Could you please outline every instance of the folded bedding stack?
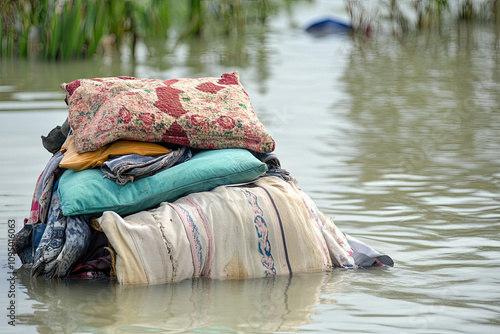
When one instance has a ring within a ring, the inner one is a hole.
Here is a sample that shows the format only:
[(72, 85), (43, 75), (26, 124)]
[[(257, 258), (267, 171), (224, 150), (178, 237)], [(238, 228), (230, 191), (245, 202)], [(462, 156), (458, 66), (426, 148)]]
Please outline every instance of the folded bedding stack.
[(237, 73), (233, 72), (214, 78), (158, 80), (124, 77), (83, 79), (62, 85), (69, 109), (67, 122), (51, 131), (47, 137), (42, 137), (44, 145), (53, 155), (37, 181), (33, 197), (30, 215), (14, 240), (14, 249), (25, 265), (31, 266), (33, 276), (68, 278), (83, 278), (112, 277), (122, 284), (152, 284), (174, 282), (194, 277), (231, 278), (262, 277), (271, 275), (328, 270), (333, 267), (358, 267), (392, 265), (392, 260), (349, 236), (344, 235), (327, 216), (321, 213), (310, 198), (298, 188), (296, 182), (280, 165), (278, 158), (273, 153), (275, 143), (257, 117)]

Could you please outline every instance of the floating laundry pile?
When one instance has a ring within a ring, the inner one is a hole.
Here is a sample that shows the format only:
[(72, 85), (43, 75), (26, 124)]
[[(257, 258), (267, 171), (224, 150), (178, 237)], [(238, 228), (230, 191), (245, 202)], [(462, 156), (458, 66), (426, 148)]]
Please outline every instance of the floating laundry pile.
[(32, 275), (50, 278), (83, 278), (112, 277), (122, 284), (151, 284), (173, 282), (194, 277), (241, 278), (328, 270), (335, 266), (347, 268), (392, 265), (392, 260), (353, 238), (342, 233), (328, 217), (320, 212), (314, 203), (298, 186), (273, 153), (275, 143), (255, 114), (248, 96), (240, 82), (238, 72), (233, 72), (214, 78), (159, 80), (124, 77), (83, 79), (60, 85), (65, 91), (69, 110), (67, 122), (51, 131), (47, 137), (42, 137), (44, 147), (53, 154), (39, 178), (35, 187), (30, 214), (15, 239), (14, 248), (24, 265), (31, 266)]

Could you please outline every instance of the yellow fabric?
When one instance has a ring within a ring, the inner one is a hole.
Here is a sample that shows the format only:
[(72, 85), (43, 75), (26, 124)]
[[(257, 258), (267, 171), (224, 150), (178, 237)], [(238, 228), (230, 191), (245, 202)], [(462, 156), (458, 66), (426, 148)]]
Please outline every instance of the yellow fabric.
[(71, 169), (78, 171), (91, 168), (98, 167), (111, 157), (118, 155), (135, 154), (146, 156), (156, 156), (166, 154), (170, 152), (170, 150), (158, 144), (153, 143), (123, 140), (119, 140), (104, 146), (95, 151), (83, 153), (77, 153), (73, 136), (68, 136), (60, 151), (65, 155), (59, 165), (61, 167)]

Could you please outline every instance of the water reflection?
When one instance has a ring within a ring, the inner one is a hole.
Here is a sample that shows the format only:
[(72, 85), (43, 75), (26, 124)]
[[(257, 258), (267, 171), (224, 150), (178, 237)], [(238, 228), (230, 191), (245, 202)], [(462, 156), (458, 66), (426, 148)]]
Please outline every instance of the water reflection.
[[(451, 333), (462, 332), (497, 333), (499, 324), (500, 197), (500, 41), (498, 32), (483, 26), (455, 26), (441, 33), (395, 41), (387, 37), (360, 42), (346, 38), (313, 39), (296, 29), (290, 29), (289, 17), (267, 23), (265, 32), (247, 29), (243, 46), (222, 40), (210, 45), (196, 45), (197, 39), (187, 40), (174, 48), (167, 42), (165, 51), (150, 52), (141, 46), (135, 58), (137, 66), (129, 66), (129, 55), (107, 65), (97, 59), (69, 64), (47, 64), (1, 61), (0, 102), (2, 160), (0, 223), (14, 217), (19, 225), (29, 209), (33, 186), (48, 157), (39, 138), (65, 119), (65, 103), (52, 94), (59, 93), (59, 83), (81, 77), (128, 75), (160, 78), (218, 74), (242, 66), (242, 78), (262, 121), (273, 131), (284, 167), (289, 169), (324, 212), (332, 215), (340, 229), (393, 256), (398, 266), (388, 271), (335, 271), (329, 276), (278, 277), (272, 282), (260, 279), (243, 281), (187, 281), (177, 284), (126, 289), (103, 282), (71, 282), (22, 279), (18, 286), (18, 330), (32, 333), (35, 326), (41, 332), (143, 332), (156, 329), (164, 331), (261, 332), (273, 331), (382, 333), (387, 332)], [(295, 22), (310, 20), (313, 10), (305, 5), (295, 10)], [(37, 112), (46, 103), (57, 103), (50, 111)], [(331, 1), (326, 0), (321, 8), (312, 14), (329, 10)], [(37, 100), (26, 100), (27, 92), (38, 92)], [(6, 244), (6, 233), (2, 233), (0, 239)]]
[[(0, 62), (0, 101), (7, 101), (11, 99), (10, 93), (21, 88), (23, 92), (57, 91), (59, 86), (63, 82), (69, 82), (79, 78), (86, 78), (112, 76), (130, 76), (166, 79), (178, 76), (178, 71), (183, 71), (182, 76), (190, 77), (199, 76), (215, 76), (229, 69), (253, 69), (257, 83), (263, 87), (269, 76), (269, 53), (272, 51), (268, 41), (268, 23), (266, 19), (266, 13), (261, 20), (250, 21), (244, 30), (221, 36), (220, 31), (211, 26), (209, 30), (201, 36), (181, 37), (173, 32), (167, 40), (148, 40), (147, 44), (141, 41), (137, 43), (134, 53), (126, 46), (120, 50), (91, 58), (85, 61), (72, 60), (64, 62), (50, 63), (22, 59), (5, 61)], [(278, 9), (273, 7), (272, 12)], [(5, 105), (6, 110), (11, 110)]]
[(76, 332), (109, 333), (119, 331), (141, 332), (160, 331), (182, 332), (199, 330), (221, 332), (256, 332), (293, 331), (294, 327), (309, 323), (311, 315), (315, 312), (314, 306), (318, 304), (321, 290), (327, 289), (330, 294), (343, 288), (345, 276), (341, 274), (335, 277), (330, 274), (322, 274), (296, 275), (292, 277), (279, 276), (266, 279), (232, 280), (225, 281), (199, 279), (176, 284), (130, 287), (119, 286), (108, 282), (63, 281), (32, 279), (28, 271), (21, 268), (18, 274), (21, 284), (25, 286), (27, 295), (34, 301), (32, 314), (23, 314), (18, 316), (18, 326), (36, 326), (39, 333), (71, 333)]
[[(383, 39), (370, 42), (355, 43), (343, 80), (350, 99), (345, 105), (350, 111), (342, 116), (353, 125), (342, 132), (352, 146), (344, 166), (333, 168), (328, 178), (334, 190), (330, 210), (335, 213), (336, 221), (369, 240), (383, 242), (385, 251), (393, 255), (399, 266), (394, 273), (383, 295), (393, 299), (390, 303), (415, 313), (404, 321), (390, 320), (398, 328), (417, 328), (422, 331), (446, 330), (443, 324), (455, 323), (454, 327), (469, 331), (479, 316), (491, 326), (496, 325), (494, 299), (487, 286), (496, 280), (494, 272), (498, 266), (500, 215), (500, 122), (499, 103), (500, 89), (498, 35), (488, 28), (480, 26), (459, 26), (440, 35), (435, 34), (398, 41)], [(359, 307), (359, 315), (370, 311), (368, 307), (362, 307), (346, 298), (338, 301), (346, 307)], [(380, 281), (366, 293), (374, 295), (380, 290)], [(338, 141), (329, 140), (328, 145), (338, 146)], [(339, 110), (335, 104), (331, 109), (332, 113)], [(363, 282), (366, 289), (370, 284)]]
[[(499, 184), (493, 180), (498, 179), (498, 153), (500, 149), (500, 116), (498, 109), (500, 92), (499, 57), (492, 47), (497, 41), (495, 34), (481, 27), (463, 26), (446, 36), (423, 36), (398, 42), (384, 40), (384, 46), (378, 43), (357, 45), (350, 57), (349, 67), (345, 73), (346, 90), (352, 98), (348, 117), (354, 124), (350, 136), (358, 149), (349, 162), (357, 171), (357, 184), (371, 192), (364, 199), (362, 209), (376, 211), (386, 208), (400, 216), (401, 197), (415, 215), (426, 220), (436, 219), (436, 210), (446, 216), (446, 206), (454, 206), (453, 212), (463, 217), (475, 213), (467, 208), (467, 202), (471, 195), (486, 206), (498, 207)], [(433, 195), (433, 204), (442, 209), (429, 208), (427, 200)]]

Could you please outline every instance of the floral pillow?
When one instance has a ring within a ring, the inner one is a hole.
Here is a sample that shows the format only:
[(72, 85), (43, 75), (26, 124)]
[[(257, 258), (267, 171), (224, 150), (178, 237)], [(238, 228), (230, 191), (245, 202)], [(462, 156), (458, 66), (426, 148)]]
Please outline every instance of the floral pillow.
[(109, 143), (121, 139), (151, 142), (165, 142), (204, 149), (243, 148), (263, 153), (268, 153), (274, 151), (275, 143), (254, 112), (248, 95), (243, 88), (239, 80), (239, 75), (237, 71), (223, 74), (220, 78), (175, 79), (167, 80), (146, 79), (126, 77), (83, 79), (61, 84), (61, 88), (66, 91), (66, 102), (69, 108), (69, 123), (73, 131), (77, 152), (82, 153), (96, 150)]

